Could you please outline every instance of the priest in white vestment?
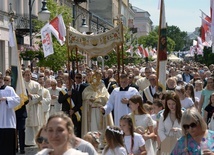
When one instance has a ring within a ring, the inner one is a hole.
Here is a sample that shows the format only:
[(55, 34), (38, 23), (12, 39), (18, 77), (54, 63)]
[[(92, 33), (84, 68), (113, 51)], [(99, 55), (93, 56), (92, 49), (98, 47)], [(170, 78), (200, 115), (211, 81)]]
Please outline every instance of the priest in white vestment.
[(42, 96), (37, 93), (39, 93), (40, 85), (38, 82), (31, 80), (31, 71), (28, 69), (27, 68), (24, 72), (24, 81), (26, 88), (28, 92), (29, 102), (26, 106), (27, 111), (26, 126), (26, 131), (25, 144), (28, 145), (36, 145), (35, 141), (35, 137), (38, 132), (40, 127), (42, 126), (41, 109), (41, 104)]
[(37, 93), (41, 96), (42, 96), (41, 104), (40, 108), (41, 106), (41, 113), (42, 117), (41, 115), (42, 120), (40, 121), (42, 121), (42, 125), (46, 125), (47, 121), (49, 117), (50, 105), (51, 101), (51, 97), (50, 93), (48, 89), (44, 88), (44, 82), (45, 84), (44, 77), (40, 77), (39, 76), (38, 81), (40, 85), (39, 93)]
[(55, 79), (51, 79), (51, 87), (48, 89), (50, 93), (51, 97), (51, 101), (49, 115), (50, 116), (53, 114), (62, 110), (62, 103), (61, 105), (58, 101), (59, 93), (61, 90), (61, 88), (57, 87), (57, 81)]
[(117, 126), (119, 126), (119, 121), (122, 116), (125, 115), (129, 114), (131, 112), (129, 107), (128, 106), (129, 98), (130, 98), (134, 95), (140, 95), (137, 89), (129, 86), (129, 82), (128, 75), (126, 74), (121, 74), (120, 77), (120, 87), (115, 88), (112, 92), (106, 105), (102, 108), (102, 112), (106, 115), (109, 114), (114, 108), (114, 124)]
[[(99, 131), (103, 133), (104, 136), (104, 131), (108, 125), (113, 125), (113, 121), (111, 113), (105, 117), (102, 114), (100, 110), (101, 106), (102, 108), (106, 103), (109, 97), (109, 94), (105, 86), (101, 81), (101, 78), (102, 76), (100, 72), (95, 72), (92, 76), (92, 81), (90, 85), (84, 89), (82, 96), (83, 101), (82, 118), (82, 138), (87, 132), (92, 131)], [(102, 138), (101, 139), (101, 143), (103, 143)]]

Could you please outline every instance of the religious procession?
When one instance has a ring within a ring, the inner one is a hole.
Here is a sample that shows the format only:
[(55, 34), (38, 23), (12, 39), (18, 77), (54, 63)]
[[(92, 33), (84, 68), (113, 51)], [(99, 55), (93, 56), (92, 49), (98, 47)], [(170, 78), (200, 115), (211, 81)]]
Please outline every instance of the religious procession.
[[(9, 31), (9, 47), (12, 51), (11, 60), (11, 66), (4, 72), (0, 72), (0, 155), (17, 155), (21, 154), (34, 155), (147, 155), (214, 155), (214, 61), (207, 58), (213, 56), (212, 50), (214, 50), (207, 35), (213, 27), (211, 23), (214, 16), (204, 16), (201, 28), (203, 32), (196, 42), (190, 48), (188, 54), (193, 58), (180, 59), (181, 52), (168, 52), (168, 39), (164, 0), (160, 0), (160, 16), (156, 46), (157, 50), (149, 50), (141, 45), (133, 46), (125, 41), (125, 29), (121, 18), (117, 18), (117, 25), (108, 31), (97, 34), (91, 32), (81, 33), (72, 26), (65, 26), (63, 14), (59, 14), (41, 28), (41, 45), (43, 56), (46, 60), (56, 53), (56, 46), (52, 46), (55, 38), (60, 50), (65, 45), (67, 59), (58, 69), (54, 68), (60, 63), (60, 59), (51, 59), (51, 66), (41, 65), (42, 60), (26, 65), (23, 60), (27, 56), (20, 52), (14, 25), (14, 19), (10, 18)], [(85, 53), (92, 64), (83, 61), (79, 58), (80, 53)], [(108, 66), (103, 63), (114, 58), (109, 56), (112, 51), (116, 61)], [(36, 147), (36, 152), (27, 153), (28, 147)], [(135, 60), (134, 56), (140, 56), (140, 61)], [(210, 6), (214, 5), (213, 0), (211, 0)], [(211, 52), (208, 56), (205, 51)], [(56, 37), (52, 40), (52, 34)]]

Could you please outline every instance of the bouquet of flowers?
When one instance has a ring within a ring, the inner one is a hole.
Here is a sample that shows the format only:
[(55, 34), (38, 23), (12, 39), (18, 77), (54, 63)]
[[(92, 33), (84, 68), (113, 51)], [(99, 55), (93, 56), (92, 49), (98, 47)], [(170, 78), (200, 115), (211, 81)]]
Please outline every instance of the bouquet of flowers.
[(43, 57), (43, 53), (40, 48), (39, 46), (34, 46), (34, 45), (32, 46), (22, 46), (20, 50), (20, 57), (24, 60), (33, 60), (35, 58), (41, 59)]

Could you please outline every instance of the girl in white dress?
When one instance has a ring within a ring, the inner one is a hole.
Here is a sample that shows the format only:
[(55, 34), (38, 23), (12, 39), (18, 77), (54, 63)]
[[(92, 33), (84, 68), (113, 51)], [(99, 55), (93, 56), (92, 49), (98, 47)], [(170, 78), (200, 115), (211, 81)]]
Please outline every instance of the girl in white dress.
[(119, 127), (113, 126), (107, 126), (107, 128), (105, 132), (105, 136), (107, 144), (102, 153), (102, 155), (127, 155), (127, 152), (124, 146), (123, 139), (123, 133), (120, 129)]
[(125, 115), (120, 118), (120, 126), (124, 133), (124, 141), (126, 149), (129, 155), (145, 155), (147, 154), (145, 146), (145, 142), (142, 136), (143, 135), (137, 134), (139, 133), (134, 132), (134, 128), (132, 120), (130, 116), (129, 115)]
[(148, 154), (150, 155), (155, 154), (154, 149), (152, 142), (152, 139), (156, 138), (156, 136), (154, 132), (154, 126), (153, 121), (151, 117), (146, 111), (143, 107), (143, 102), (142, 97), (138, 95), (133, 95), (129, 100), (129, 106), (131, 109), (132, 113), (128, 114), (131, 116), (133, 123), (134, 127), (136, 128), (136, 132), (142, 135), (144, 140), (145, 140), (145, 145), (147, 153)]

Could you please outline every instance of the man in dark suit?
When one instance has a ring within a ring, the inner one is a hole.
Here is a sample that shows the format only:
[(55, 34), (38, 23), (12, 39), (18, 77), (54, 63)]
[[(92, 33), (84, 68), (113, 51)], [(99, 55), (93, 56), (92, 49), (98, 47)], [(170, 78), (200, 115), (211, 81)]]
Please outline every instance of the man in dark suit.
[(62, 111), (66, 113), (66, 114), (70, 116), (74, 124), (74, 130), (75, 134), (77, 137), (81, 137), (81, 108), (82, 104), (80, 95), (77, 90), (71, 88), (72, 83), (70, 81), (70, 84), (68, 79), (66, 82), (66, 88), (61, 90), (59, 93), (58, 102), (62, 104)]
[(104, 83), (107, 89), (109, 82), (109, 81), (113, 76), (113, 69), (108, 69), (107, 72), (107, 78), (103, 79)]
[(133, 73), (129, 73), (129, 77), (128, 75), (129, 81), (129, 86), (133, 87), (137, 89), (139, 92), (139, 88), (134, 82), (134, 74)]
[(184, 71), (184, 73), (182, 75), (183, 81), (187, 83), (189, 83), (191, 79), (192, 81), (193, 77), (190, 73), (190, 66), (185, 66)]

